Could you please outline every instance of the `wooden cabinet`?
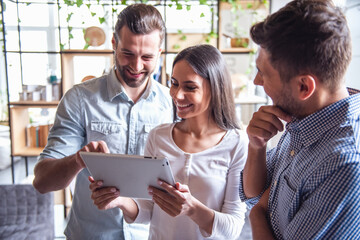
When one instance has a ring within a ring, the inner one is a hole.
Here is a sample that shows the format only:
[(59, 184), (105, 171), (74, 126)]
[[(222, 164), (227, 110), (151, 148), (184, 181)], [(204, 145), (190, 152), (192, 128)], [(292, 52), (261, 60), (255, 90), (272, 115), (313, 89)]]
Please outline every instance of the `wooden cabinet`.
[(231, 3), (227, 2), (219, 1), (219, 48), (222, 52), (227, 53), (248, 53), (254, 51), (254, 46), (250, 38), (249, 34), (249, 30), (253, 24), (264, 19), (269, 13), (269, 3), (263, 3), (262, 1), (254, 0), (245, 0), (241, 1), (236, 1)]
[(61, 52), (61, 60), (62, 68), (61, 66), (62, 78), (62, 93), (64, 93), (68, 90), (75, 84), (82, 82), (87, 77), (99, 77), (105, 73), (109, 72), (114, 63), (114, 55), (113, 50), (65, 50)]
[(10, 108), (10, 118), (11, 138), (12, 142), (11, 147), (11, 153), (12, 157), (18, 156), (22, 157), (33, 156), (39, 156), (43, 149), (42, 147), (31, 147), (27, 145), (27, 141), (26, 130), (27, 126), (30, 124), (29, 109), (32, 108), (56, 108), (58, 104), (58, 101), (51, 102), (39, 101), (34, 102), (30, 101), (24, 101), (20, 102), (9, 102)]
[[(11, 149), (11, 155), (14, 157), (18, 156), (23, 157), (30, 156), (39, 156), (43, 149), (43, 147), (34, 147), (28, 146), (27, 141), (28, 136), (27, 135), (26, 128), (31, 122), (29, 114), (29, 110), (34, 108), (47, 109), (55, 109), (60, 101), (54, 101), (50, 102), (44, 101), (17, 101), (9, 103), (10, 114), (11, 142), (12, 140)], [(82, 79), (75, 79), (76, 74), (80, 76), (82, 75), (85, 77), (91, 75), (95, 77), (101, 76), (103, 72), (97, 73), (92, 69), (85, 70), (77, 69), (76, 62), (84, 60), (88, 65), (90, 61), (95, 61), (101, 70), (110, 69), (113, 65), (113, 50), (67, 50), (62, 52), (61, 51), (62, 74), (62, 79), (61, 84), (63, 94), (75, 84), (81, 82)]]

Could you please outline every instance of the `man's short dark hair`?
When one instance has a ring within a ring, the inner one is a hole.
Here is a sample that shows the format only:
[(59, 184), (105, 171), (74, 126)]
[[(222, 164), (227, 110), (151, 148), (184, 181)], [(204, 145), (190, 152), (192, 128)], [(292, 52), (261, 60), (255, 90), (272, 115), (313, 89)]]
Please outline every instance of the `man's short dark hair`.
[(148, 34), (158, 29), (160, 33), (160, 46), (164, 40), (165, 32), (165, 24), (159, 11), (153, 6), (139, 3), (140, 4), (134, 4), (130, 5), (120, 12), (117, 22), (115, 26), (115, 39), (116, 43), (119, 41), (121, 36), (119, 36), (120, 31), (125, 24), (128, 27), (132, 33), (137, 34)]
[(250, 33), (254, 42), (258, 44), (268, 52), (272, 66), (280, 73), (280, 76), (283, 81), (288, 81), (293, 77), (300, 74), (312, 74), (330, 89), (334, 91), (343, 79), (347, 68), (351, 59), (351, 39), (346, 19), (341, 10), (330, 1), (324, 0), (294, 0), (278, 11), (270, 15), (262, 22), (258, 23), (251, 28)]

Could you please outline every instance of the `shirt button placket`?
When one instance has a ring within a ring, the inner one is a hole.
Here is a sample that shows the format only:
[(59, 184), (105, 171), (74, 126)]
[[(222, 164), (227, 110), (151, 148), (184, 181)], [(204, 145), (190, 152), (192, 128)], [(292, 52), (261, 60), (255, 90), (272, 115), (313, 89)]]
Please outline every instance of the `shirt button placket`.
[(136, 134), (136, 128), (135, 130), (137, 120), (136, 117), (136, 112), (134, 109), (135, 104), (134, 106), (131, 107), (129, 114), (129, 128), (128, 126), (129, 132), (129, 139), (128, 150), (129, 154), (136, 154), (135, 146), (136, 142), (135, 138)]
[(295, 155), (295, 151), (293, 150), (291, 150), (290, 155), (293, 157)]
[(184, 184), (187, 184), (188, 186), (189, 178), (190, 171), (192, 159), (192, 155), (188, 153), (184, 153), (186, 161), (185, 162), (184, 173), (185, 177), (184, 180)]

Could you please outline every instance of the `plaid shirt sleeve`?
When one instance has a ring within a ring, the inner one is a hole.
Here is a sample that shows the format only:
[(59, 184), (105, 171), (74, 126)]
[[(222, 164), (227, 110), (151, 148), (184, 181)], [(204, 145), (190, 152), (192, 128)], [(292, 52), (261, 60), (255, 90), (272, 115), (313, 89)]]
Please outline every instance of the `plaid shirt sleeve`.
[[(275, 164), (275, 160), (276, 148), (273, 148), (267, 152), (266, 156), (267, 162), (266, 160), (267, 170), (267, 178), (266, 185), (264, 189), (264, 191), (269, 187), (271, 182)], [(257, 196), (253, 198), (247, 198), (245, 195), (243, 187), (243, 171), (242, 169), (240, 176), (239, 195), (241, 200), (245, 202), (247, 206), (251, 209), (253, 206), (257, 204), (261, 197), (263, 192), (262, 192)]]
[(347, 158), (347, 163), (337, 169), (323, 180), (322, 174), (325, 170), (320, 168), (308, 181), (306, 185), (313, 189), (310, 191), (305, 190), (306, 194), (304, 194), (301, 201), (302, 203), (297, 210), (294, 217), (286, 228), (283, 234), (283, 239), (297, 239), (300, 235), (302, 239), (358, 239), (360, 236), (360, 166), (359, 161), (360, 155), (359, 153), (339, 157), (343, 158)]

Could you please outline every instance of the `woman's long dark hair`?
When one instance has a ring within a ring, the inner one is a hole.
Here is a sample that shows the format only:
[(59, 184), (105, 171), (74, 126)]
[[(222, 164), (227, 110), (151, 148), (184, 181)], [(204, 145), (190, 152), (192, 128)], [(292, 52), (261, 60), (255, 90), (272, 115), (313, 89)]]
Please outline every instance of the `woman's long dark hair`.
[(173, 63), (173, 67), (181, 60), (187, 61), (194, 71), (199, 75), (210, 82), (211, 92), (211, 100), (210, 105), (211, 111), (211, 115), (217, 125), (221, 128), (225, 130), (240, 128), (235, 113), (235, 105), (231, 80), (230, 75), (227, 69), (225, 61), (220, 51), (216, 48), (207, 44), (203, 44), (186, 48), (177, 55)]

